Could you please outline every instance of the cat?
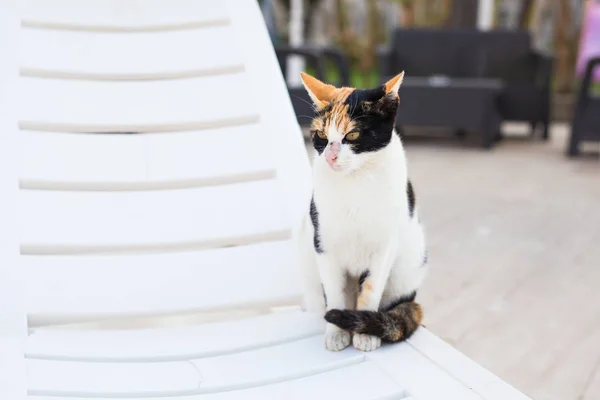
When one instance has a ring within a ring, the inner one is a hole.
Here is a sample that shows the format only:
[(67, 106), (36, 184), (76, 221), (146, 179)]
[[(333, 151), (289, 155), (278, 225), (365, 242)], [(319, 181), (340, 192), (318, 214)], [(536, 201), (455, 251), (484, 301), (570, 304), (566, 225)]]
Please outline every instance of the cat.
[(415, 302), (416, 293), (426, 275), (428, 265), (424, 231), (417, 213), (415, 192), (407, 174), (406, 158), (400, 136), (395, 132), (395, 122), (399, 101), (398, 91), (404, 76), (403, 72), (374, 89), (336, 88), (302, 72), (303, 84), (314, 104), (316, 115), (311, 124), (311, 138), (315, 153), (313, 164), (313, 195), (297, 234), (305, 288), (304, 307), (307, 311), (323, 313), (326, 321), (325, 348), (338, 352), (351, 344), (361, 351), (371, 351), (380, 347), (382, 342), (396, 342), (409, 338), (421, 324), (423, 312), (421, 306)]

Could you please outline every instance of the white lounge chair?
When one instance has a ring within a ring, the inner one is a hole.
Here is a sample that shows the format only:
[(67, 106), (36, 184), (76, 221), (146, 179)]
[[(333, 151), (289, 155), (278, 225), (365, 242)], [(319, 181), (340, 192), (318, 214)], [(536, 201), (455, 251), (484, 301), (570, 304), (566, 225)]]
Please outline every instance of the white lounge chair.
[[(406, 343), (386, 346), (369, 354), (350, 349), (335, 353), (324, 350), (322, 317), (295, 309), (270, 312), (274, 306), (299, 304), (300, 292), (290, 231), (306, 208), (310, 189), (309, 165), (302, 138), (256, 0), (27, 0), (17, 12), (15, 0), (0, 0), (0, 252), (0, 399), (54, 400), (80, 398), (283, 399), (522, 399), (526, 397), (422, 328)], [(58, 324), (125, 318), (241, 309), (259, 311), (261, 315), (198, 325), (141, 329), (78, 329), (50, 326)], [(20, 78), (17, 83), (17, 34), (20, 38)]]

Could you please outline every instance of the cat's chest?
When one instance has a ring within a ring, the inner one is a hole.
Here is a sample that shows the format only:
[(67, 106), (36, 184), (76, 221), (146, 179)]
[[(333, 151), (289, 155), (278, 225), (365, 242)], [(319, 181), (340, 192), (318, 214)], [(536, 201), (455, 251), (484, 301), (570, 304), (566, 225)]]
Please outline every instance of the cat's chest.
[(320, 225), (324, 240), (331, 243), (376, 242), (387, 236), (397, 227), (404, 201), (399, 183), (395, 185), (386, 181), (364, 183), (360, 185), (350, 186), (325, 187), (320, 191), (316, 190), (315, 199), (319, 212)]

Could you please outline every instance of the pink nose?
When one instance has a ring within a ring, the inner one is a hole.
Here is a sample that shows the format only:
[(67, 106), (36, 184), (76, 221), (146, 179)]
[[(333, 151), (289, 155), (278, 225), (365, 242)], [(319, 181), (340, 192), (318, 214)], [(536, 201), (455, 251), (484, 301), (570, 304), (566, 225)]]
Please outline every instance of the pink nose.
[(329, 165), (331, 165), (337, 160), (339, 152), (341, 147), (340, 143), (335, 142), (331, 142), (328, 146), (325, 152), (325, 158)]

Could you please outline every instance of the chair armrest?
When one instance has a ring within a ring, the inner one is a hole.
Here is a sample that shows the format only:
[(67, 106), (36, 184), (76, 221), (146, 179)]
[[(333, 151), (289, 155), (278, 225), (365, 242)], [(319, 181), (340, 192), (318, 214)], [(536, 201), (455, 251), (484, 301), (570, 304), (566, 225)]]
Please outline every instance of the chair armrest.
[[(503, 79), (510, 83), (524, 83), (533, 84), (541, 88), (549, 88), (551, 81), (553, 60), (532, 50), (509, 60), (505, 60), (499, 65), (493, 65), (494, 61), (486, 62), (486, 66), (484, 75), (490, 77), (498, 77)], [(491, 53), (486, 52), (488, 59)], [(498, 55), (495, 59), (498, 62)], [(490, 60), (494, 59), (493, 55)]]
[(393, 75), (394, 73), (392, 70), (392, 59), (393, 53), (391, 48), (387, 46), (378, 46), (376, 50), (376, 54), (378, 59), (378, 64), (381, 78)]
[(542, 54), (536, 51), (532, 51), (532, 54), (536, 61), (537, 66), (536, 70), (537, 74), (537, 82), (541, 87), (545, 89), (550, 90), (551, 86), (553, 67), (554, 61), (554, 57), (547, 55)]
[(278, 58), (287, 58), (288, 56), (295, 55), (302, 56), (314, 66), (316, 70), (316, 77), (321, 80), (325, 80), (325, 69), (323, 63), (322, 51), (314, 47), (308, 46), (304, 46), (294, 47), (287, 45), (275, 45), (275, 51)]
[(598, 66), (600, 69), (600, 57), (595, 57), (588, 60), (585, 71), (584, 76), (579, 89), (578, 100), (578, 107), (586, 103), (589, 97), (589, 92), (592, 84), (594, 71)]

